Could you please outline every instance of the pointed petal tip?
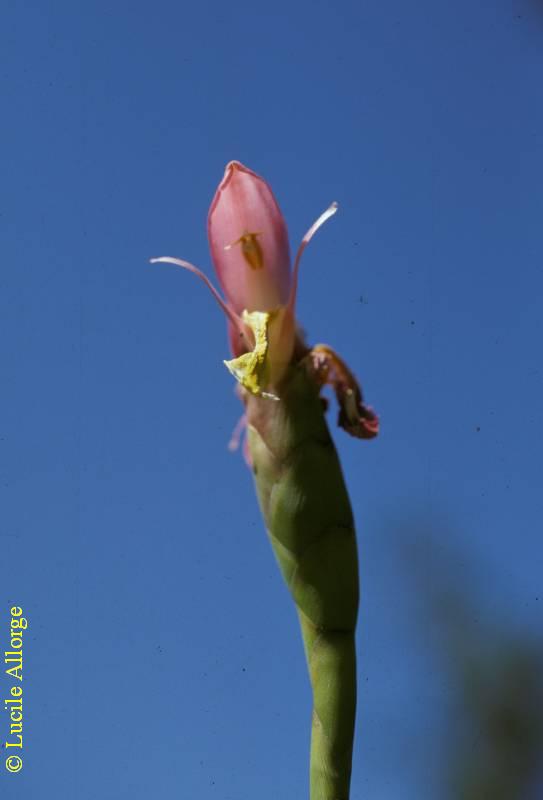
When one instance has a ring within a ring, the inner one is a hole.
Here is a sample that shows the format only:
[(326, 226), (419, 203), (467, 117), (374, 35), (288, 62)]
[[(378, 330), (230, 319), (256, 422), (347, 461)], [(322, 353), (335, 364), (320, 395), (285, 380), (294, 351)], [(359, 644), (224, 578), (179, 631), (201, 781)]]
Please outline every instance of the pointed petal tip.
[(230, 160), (226, 165), (225, 169), (225, 173), (232, 171), (236, 169), (245, 169), (243, 165), (237, 160)]
[(256, 173), (237, 160), (231, 160), (226, 165), (222, 181), (219, 186), (219, 190), (223, 189), (227, 186), (237, 173), (245, 173), (246, 175), (250, 175), (257, 178), (260, 178)]
[(254, 172), (241, 162), (235, 159), (230, 161), (226, 164), (225, 173), (238, 171), (251, 173)]
[(223, 178), (220, 185), (226, 185), (232, 178), (236, 172), (243, 172), (250, 173), (251, 171), (240, 162), (236, 160), (231, 160), (226, 164)]

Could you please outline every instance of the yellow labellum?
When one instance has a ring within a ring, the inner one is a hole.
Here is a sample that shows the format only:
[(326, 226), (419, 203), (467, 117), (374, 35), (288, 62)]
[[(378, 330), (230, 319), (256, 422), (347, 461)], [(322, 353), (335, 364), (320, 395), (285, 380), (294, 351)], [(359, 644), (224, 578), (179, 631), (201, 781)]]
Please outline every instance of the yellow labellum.
[(268, 327), (278, 311), (265, 312), (257, 311), (249, 312), (244, 310), (242, 314), (243, 322), (253, 331), (255, 340), (254, 350), (231, 360), (224, 361), (227, 368), (243, 387), (253, 394), (258, 395), (262, 393), (267, 384), (269, 369), (269, 360), (268, 356), (269, 344)]

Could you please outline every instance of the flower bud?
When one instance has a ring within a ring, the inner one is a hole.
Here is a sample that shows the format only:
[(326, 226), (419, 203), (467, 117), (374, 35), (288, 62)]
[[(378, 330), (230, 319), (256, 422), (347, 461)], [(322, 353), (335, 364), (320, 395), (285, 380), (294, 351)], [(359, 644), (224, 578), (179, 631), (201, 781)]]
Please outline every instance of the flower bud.
[(303, 251), (321, 225), (337, 211), (337, 203), (332, 203), (311, 226), (302, 239), (291, 270), (287, 227), (270, 186), (258, 175), (236, 161), (230, 161), (208, 212), (208, 236), (212, 259), (225, 297), (224, 301), (202, 271), (189, 262), (166, 256), (151, 261), (174, 263), (195, 274), (207, 285), (228, 319), (228, 332), (233, 358), (224, 363), (241, 385), (251, 394), (277, 397), (276, 393), (296, 354), (307, 350), (297, 331), (295, 316), (295, 307), (300, 261)]
[(232, 161), (227, 165), (224, 176), (213, 199), (208, 216), (208, 235), (212, 260), (227, 301), (236, 313), (258, 311), (266, 312), (287, 304), (290, 287), (290, 257), (287, 227), (271, 189), (263, 179), (237, 161)]

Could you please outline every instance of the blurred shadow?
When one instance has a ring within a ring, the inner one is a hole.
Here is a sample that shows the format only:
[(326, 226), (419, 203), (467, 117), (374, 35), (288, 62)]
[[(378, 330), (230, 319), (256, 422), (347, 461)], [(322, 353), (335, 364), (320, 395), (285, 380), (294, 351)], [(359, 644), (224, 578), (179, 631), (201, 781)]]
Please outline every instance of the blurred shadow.
[(540, 19), (543, 19), (543, 0), (531, 0), (531, 6), (534, 10), (535, 12), (539, 12)]
[(518, 800), (529, 797), (535, 787), (542, 761), (543, 751), (542, 671), (541, 654), (531, 643), (516, 639), (503, 640), (498, 644), (490, 637), (481, 640), (465, 661), (458, 664), (457, 684), (465, 716), (465, 728), (468, 736), (454, 748), (451, 766), (455, 797), (465, 800), (482, 800), (486, 798), (498, 800)]
[[(434, 646), (449, 678), (458, 716), (448, 726), (446, 751), (449, 755), (443, 777), (443, 797), (465, 800), (543, 800), (543, 642), (521, 630), (505, 625), (494, 608), (490, 616), (477, 589), (477, 565), (465, 555), (445, 545), (453, 539), (446, 531), (447, 524), (419, 518), (395, 529), (403, 572), (407, 572), (416, 602), (420, 622), (425, 632), (425, 643), (433, 642), (427, 631), (437, 631)], [(505, 593), (500, 585), (500, 596)]]

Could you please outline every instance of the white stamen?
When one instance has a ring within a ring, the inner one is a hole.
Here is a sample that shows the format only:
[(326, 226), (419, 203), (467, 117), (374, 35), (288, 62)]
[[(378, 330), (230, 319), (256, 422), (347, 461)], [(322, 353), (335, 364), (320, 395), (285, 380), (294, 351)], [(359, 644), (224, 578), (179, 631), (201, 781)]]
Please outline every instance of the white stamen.
[(288, 305), (293, 313), (296, 298), (298, 278), (300, 260), (305, 248), (319, 228), (332, 216), (338, 211), (338, 204), (334, 201), (317, 219), (311, 226), (304, 236), (301, 242), (296, 255), (292, 276), (290, 293)]
[(228, 450), (232, 452), (236, 451), (239, 447), (242, 436), (247, 426), (247, 418), (245, 412), (240, 418), (237, 423), (232, 433), (230, 440), (228, 444)]
[(308, 230), (302, 240), (302, 245), (307, 244), (319, 228), (332, 216), (338, 211), (338, 203), (334, 201), (318, 218)]
[(241, 318), (227, 305), (206, 275), (198, 268), (193, 265), (189, 262), (173, 257), (160, 257), (150, 259), (150, 263), (170, 263), (186, 269), (194, 274), (202, 280), (211, 292), (221, 308), (238, 330), (243, 334), (244, 328)]

